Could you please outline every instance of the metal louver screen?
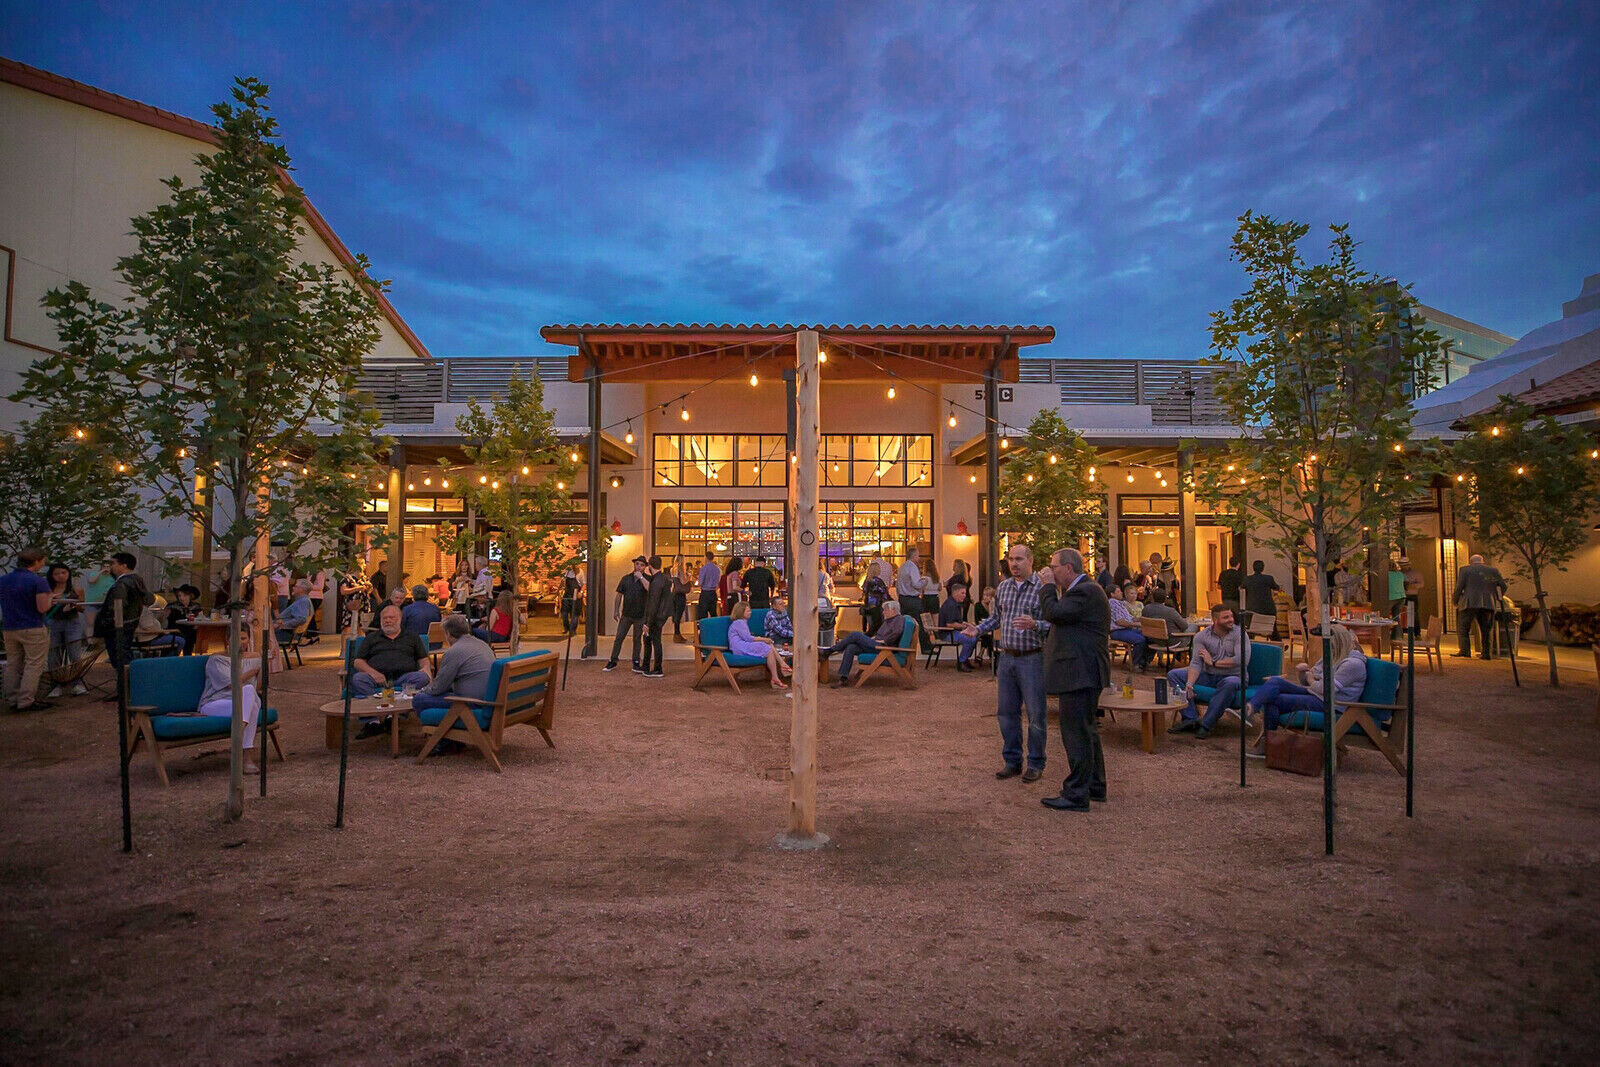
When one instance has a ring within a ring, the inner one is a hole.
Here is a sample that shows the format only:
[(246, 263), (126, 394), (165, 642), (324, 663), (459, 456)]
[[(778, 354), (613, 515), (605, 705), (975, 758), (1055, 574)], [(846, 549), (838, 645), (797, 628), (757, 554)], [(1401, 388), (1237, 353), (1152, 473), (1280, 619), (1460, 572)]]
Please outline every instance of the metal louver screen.
[(1055, 380), (1060, 383), (1060, 396), (1062, 404), (1138, 404), (1138, 362), (1130, 360), (1072, 360), (1058, 362), (1055, 368)]
[(360, 374), (359, 390), (369, 395), (373, 405), (388, 423), (433, 423), (434, 406), (441, 398), (444, 379), (443, 369), (437, 364), (418, 364), (367, 365)]

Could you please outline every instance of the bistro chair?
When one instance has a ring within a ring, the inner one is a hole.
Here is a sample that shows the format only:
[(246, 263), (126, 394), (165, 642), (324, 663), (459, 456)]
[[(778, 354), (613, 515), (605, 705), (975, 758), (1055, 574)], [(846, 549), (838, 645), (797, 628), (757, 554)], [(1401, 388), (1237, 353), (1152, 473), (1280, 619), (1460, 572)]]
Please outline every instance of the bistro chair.
[(1190, 651), (1191, 634), (1170, 635), (1167, 620), (1140, 616), (1139, 621), (1140, 629), (1146, 640), (1146, 648), (1152, 660), (1165, 655), (1168, 666), (1176, 666), (1180, 657), (1187, 659)]

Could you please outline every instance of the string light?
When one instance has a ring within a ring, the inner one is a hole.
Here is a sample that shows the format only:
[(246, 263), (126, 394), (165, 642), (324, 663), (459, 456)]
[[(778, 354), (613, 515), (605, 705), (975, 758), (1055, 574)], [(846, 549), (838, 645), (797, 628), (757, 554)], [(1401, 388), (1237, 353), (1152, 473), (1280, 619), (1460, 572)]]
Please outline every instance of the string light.
[(449, 485), (448, 479), (441, 479), (441, 488), (448, 489)]
[(497, 490), (501, 486), (497, 479), (491, 482), (491, 489)]
[(1494, 426), (1491, 430), (1491, 436), (1497, 437), (1500, 436), (1501, 430), (1500, 426)]
[(423, 483), (426, 486), (431, 486), (431, 477), (425, 477)]
[(681, 420), (686, 422), (690, 420), (690, 413), (685, 404), (681, 411), (680, 416)]
[(180, 448), (177, 454), (179, 459), (183, 459), (186, 458), (187, 451), (186, 448)]
[(895, 399), (896, 395), (896, 391), (895, 387), (891, 386), (887, 390), (887, 398), (891, 400)]
[(1031, 484), (1034, 480), (1034, 475), (1030, 472), (1025, 475), (1025, 480)]
[(947, 421), (949, 427), (954, 429), (957, 425), (957, 419), (953, 403), (950, 405), (949, 415)]
[(1091, 466), (1088, 470), (1088, 474), (1089, 478), (1093, 479), (1096, 475), (1096, 470), (1097, 470), (1095, 466)]
[(1397, 442), (1393, 446), (1393, 451), (1397, 453), (1401, 453), (1404, 451), (1404, 447), (1402, 443)]
[(1225, 470), (1228, 472), (1233, 472), (1235, 468), (1233, 464), (1227, 464)]
[(1307, 460), (1308, 463), (1314, 464), (1318, 462), (1318, 454), (1312, 453)]
[(1001, 450), (1008, 450), (1010, 446), (1009, 436), (1003, 436), (1000, 443)]
[(480, 480), (480, 484), (487, 484), (489, 480), (486, 475), (480, 475), (479, 482)]
[(1516, 469), (1516, 474), (1520, 476), (1525, 473), (1525, 468), (1519, 465)]
[(412, 483), (407, 483), (407, 491), (415, 491), (415, 485)]
[(1465, 481), (1465, 475), (1459, 474), (1456, 477), (1456, 482), (1460, 483)]
[(530, 473), (530, 469), (527, 465), (521, 466), (521, 474), (525, 476)]
[(120, 462), (116, 464), (116, 469), (118, 473), (122, 473), (126, 471), (126, 465)]
[(74, 430), (75, 438), (81, 440), (85, 438), (85, 431), (80, 428)]
[(1131, 484), (1135, 481), (1135, 477), (1133, 473), (1129, 472), (1126, 476), (1126, 481)]
[(819, 363), (825, 364), (828, 359), (827, 350), (819, 348), (818, 357)]
[(558, 491), (564, 491), (566, 487), (564, 481), (559, 481), (558, 479), (557, 485)]
[(758, 377), (756, 373), (752, 373), (750, 377), (750, 385), (754, 387), (758, 386)]
[(1048, 462), (1052, 465), (1056, 465), (1058, 462), (1058, 456), (1053, 453), (1048, 457)]
[(977, 480), (976, 476), (976, 474), (969, 475), (969, 483), (975, 484)]
[(633, 445), (635, 438), (631, 426), (631, 419), (628, 424), (628, 428), (624, 439), (626, 444)]
[[(570, 452), (569, 458), (573, 462), (579, 462), (579, 452), (575, 449)], [(525, 469), (523, 473), (528, 473)]]
[(610, 486), (614, 489), (619, 488), (623, 485), (621, 477), (613, 476), (610, 481)]

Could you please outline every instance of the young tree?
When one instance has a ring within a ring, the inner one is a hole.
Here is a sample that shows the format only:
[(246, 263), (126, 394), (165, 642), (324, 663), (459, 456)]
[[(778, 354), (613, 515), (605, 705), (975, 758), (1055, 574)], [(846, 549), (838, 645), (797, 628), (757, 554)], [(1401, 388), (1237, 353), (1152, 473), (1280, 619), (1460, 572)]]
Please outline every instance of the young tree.
[(137, 543), (146, 531), (140, 517), (141, 503), (128, 470), (126, 457), (106, 446), (101, 435), (82, 425), (73, 425), (56, 412), (47, 411), (22, 426), (17, 434), (0, 434), (0, 518), (0, 548), (7, 558), (31, 544), (44, 548), (51, 563), (64, 562), (78, 572), (104, 563), (111, 553)]
[(1323, 604), (1322, 574), (1365, 549), (1432, 469), (1432, 449), (1410, 443), (1413, 382), (1430, 380), (1441, 362), (1439, 336), (1419, 327), (1411, 312), (1416, 302), (1400, 283), (1361, 270), (1347, 226), (1331, 226), (1328, 262), (1308, 265), (1298, 248), (1309, 227), (1246, 212), (1230, 246), (1252, 281), (1248, 291), (1212, 317), (1213, 362), (1227, 369), (1214, 380), (1217, 397), (1242, 436), (1195, 473), (1197, 495), (1228, 513), (1285, 556), (1314, 559), (1317, 574), (1307, 593)]
[[(504, 393), (486, 412), (474, 398), (457, 421), (470, 469), (460, 471), (461, 494), (477, 514), (496, 527), (504, 579), (509, 585), (515, 602), (521, 602), (523, 572), (550, 571), (569, 562), (560, 530), (553, 523), (558, 514), (570, 507), (577, 462), (572, 451), (563, 447), (556, 432), (553, 413), (544, 406), (542, 381), (513, 375)], [(458, 556), (474, 552), (475, 532), (463, 528), (447, 546)], [(511, 650), (514, 654), (520, 643), (520, 626), (512, 625)]]
[[(77, 281), (45, 296), (64, 348), (28, 370), (20, 396), (76, 413), (128, 448), (127, 465), (138, 482), (154, 490), (159, 513), (195, 522), (228, 558), (235, 701), (227, 818), (242, 815), (242, 710), (239, 694), (239, 611), (261, 539), (278, 540), (317, 556), (336, 551), (342, 524), (359, 510), (381, 441), (374, 438), (378, 415), (354, 402), (360, 360), (379, 340), (379, 313), (373, 296), (384, 286), (367, 276), (367, 260), (358, 257), (352, 278), (331, 265), (301, 261), (305, 198), (289, 178), (289, 161), (267, 109), (267, 87), (253, 79), (238, 79), (229, 102), (216, 105), (216, 152), (198, 156), (199, 182), (168, 178), (170, 201), (131, 221), (138, 250), (118, 261), (118, 272), (130, 295), (117, 307), (99, 300)], [(211, 485), (204, 497), (192, 490), (197, 463)], [(313, 436), (312, 423), (331, 424)]]
[(1016, 442), (1002, 468), (1002, 493), (999, 511), (1001, 529), (1021, 536), (1034, 549), (1037, 559), (1066, 546), (1076, 548), (1086, 538), (1103, 545), (1106, 527), (1104, 496), (1090, 472), (1095, 465), (1095, 451), (1053, 410), (1040, 410), (1029, 424), (1024, 438)]
[(1530, 407), (1507, 395), (1494, 407), (1468, 420), (1471, 433), (1457, 442), (1454, 450), (1464, 514), (1482, 546), (1499, 557), (1512, 559), (1514, 570), (1532, 582), (1549, 659), (1549, 684), (1559, 686), (1544, 576), (1551, 570), (1561, 570), (1587, 542), (1592, 518), (1590, 506), (1600, 485), (1600, 457), (1591, 438), (1580, 428), (1562, 425), (1551, 417), (1536, 418)]

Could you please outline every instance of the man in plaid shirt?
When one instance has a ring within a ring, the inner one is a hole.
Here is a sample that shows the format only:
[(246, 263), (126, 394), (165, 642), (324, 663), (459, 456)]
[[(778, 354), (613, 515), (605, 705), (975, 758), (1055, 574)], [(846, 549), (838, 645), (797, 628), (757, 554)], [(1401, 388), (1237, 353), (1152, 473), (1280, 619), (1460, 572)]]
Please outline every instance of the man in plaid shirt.
[[(1046, 695), (1042, 645), (1050, 624), (1038, 618), (1041, 578), (1033, 570), (1033, 553), (1027, 545), (1011, 545), (1006, 558), (1011, 573), (996, 590), (996, 611), (980, 624), (967, 626), (963, 632), (972, 638), (999, 629), (997, 674), (998, 690), (997, 716), (1003, 743), (1003, 767), (995, 774), (1000, 780), (1020, 775), (1026, 783), (1040, 779), (1046, 762)], [(1021, 713), (1025, 706), (1028, 718), (1027, 763), (1024, 771)]]

